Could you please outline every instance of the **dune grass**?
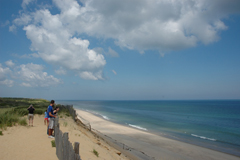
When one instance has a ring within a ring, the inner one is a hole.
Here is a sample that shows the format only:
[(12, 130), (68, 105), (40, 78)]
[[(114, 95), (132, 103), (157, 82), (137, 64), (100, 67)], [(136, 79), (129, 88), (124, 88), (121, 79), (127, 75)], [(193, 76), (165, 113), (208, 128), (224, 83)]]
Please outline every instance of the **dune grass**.
[(9, 127), (13, 126), (17, 124), (25, 126), (27, 125), (27, 119), (22, 117), (28, 115), (28, 111), (27, 108), (32, 104), (35, 109), (34, 114), (40, 114), (38, 115), (44, 114), (44, 113), (48, 106), (50, 102), (46, 100), (42, 99), (38, 99), (22, 98), (1, 98), (0, 96), (0, 128), (5, 130), (8, 126)]
[(94, 149), (93, 150), (94, 156), (95, 154), (98, 158), (99, 157), (99, 153)]
[(52, 147), (56, 147), (55, 140), (53, 140), (51, 141)]

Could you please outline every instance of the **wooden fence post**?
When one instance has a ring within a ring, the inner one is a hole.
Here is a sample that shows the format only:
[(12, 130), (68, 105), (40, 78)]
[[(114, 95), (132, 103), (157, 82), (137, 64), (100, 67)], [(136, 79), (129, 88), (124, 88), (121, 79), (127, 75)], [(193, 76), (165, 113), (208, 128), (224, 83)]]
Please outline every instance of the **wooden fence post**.
[(68, 146), (69, 148), (68, 143), (68, 134), (66, 131), (63, 135), (63, 159), (66, 160), (67, 160), (69, 156), (67, 155), (69, 155), (68, 150)]
[(79, 154), (79, 142), (74, 142), (74, 150), (76, 154)]

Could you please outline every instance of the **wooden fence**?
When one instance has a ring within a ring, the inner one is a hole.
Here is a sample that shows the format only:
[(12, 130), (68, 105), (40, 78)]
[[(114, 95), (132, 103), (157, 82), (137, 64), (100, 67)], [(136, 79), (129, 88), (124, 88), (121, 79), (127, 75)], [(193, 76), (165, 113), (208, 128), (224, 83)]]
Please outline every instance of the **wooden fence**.
[(74, 121), (76, 121), (76, 117), (77, 117), (76, 111), (73, 107), (73, 105), (60, 105), (59, 107), (60, 111), (62, 109), (67, 109), (72, 117)]
[[(74, 121), (79, 125), (80, 125), (85, 128), (89, 130), (91, 130), (91, 126), (90, 123), (79, 115), (77, 115), (76, 111), (73, 107), (73, 105), (59, 105), (58, 107), (61, 109), (59, 110), (63, 109), (67, 109), (69, 112)], [(82, 120), (79, 120), (80, 119)]]
[(55, 119), (55, 129), (54, 127), (55, 138), (56, 150), (56, 154), (59, 160), (81, 160), (79, 153), (79, 145), (81, 145), (77, 142), (74, 143), (74, 148), (72, 144), (72, 143), (69, 142), (68, 133), (66, 132), (63, 134), (59, 127), (59, 121), (58, 117), (56, 118)]

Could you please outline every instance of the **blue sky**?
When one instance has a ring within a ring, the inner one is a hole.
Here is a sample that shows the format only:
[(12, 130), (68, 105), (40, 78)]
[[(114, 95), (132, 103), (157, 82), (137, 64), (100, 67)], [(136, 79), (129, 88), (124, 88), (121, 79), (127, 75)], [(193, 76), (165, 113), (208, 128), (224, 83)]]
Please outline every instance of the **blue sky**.
[(40, 98), (62, 100), (156, 100), (209, 99), (240, 99), (240, 0), (214, 0), (210, 1), (204, 0), (185, 0), (181, 1), (155, 0), (115, 0), (55, 0), (51, 1), (39, 0), (0, 0), (0, 17), (0, 97), (17, 97)]

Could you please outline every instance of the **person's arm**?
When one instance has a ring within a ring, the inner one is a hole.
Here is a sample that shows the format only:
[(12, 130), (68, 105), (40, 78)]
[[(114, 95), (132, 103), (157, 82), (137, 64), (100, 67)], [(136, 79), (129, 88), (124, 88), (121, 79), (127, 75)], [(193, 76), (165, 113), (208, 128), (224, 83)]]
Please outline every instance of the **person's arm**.
[(56, 116), (52, 115), (51, 111), (50, 113), (49, 111), (49, 116), (52, 117), (56, 118)]

